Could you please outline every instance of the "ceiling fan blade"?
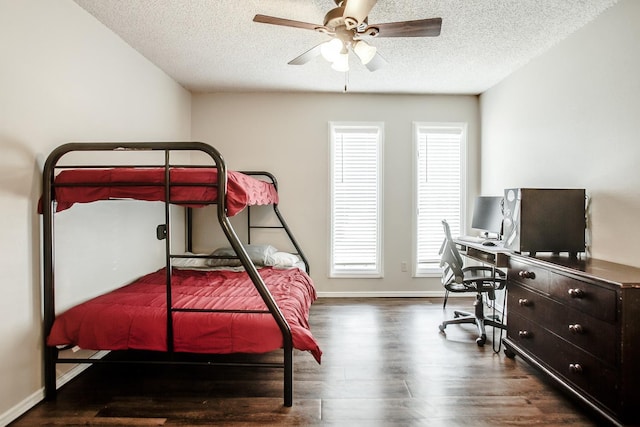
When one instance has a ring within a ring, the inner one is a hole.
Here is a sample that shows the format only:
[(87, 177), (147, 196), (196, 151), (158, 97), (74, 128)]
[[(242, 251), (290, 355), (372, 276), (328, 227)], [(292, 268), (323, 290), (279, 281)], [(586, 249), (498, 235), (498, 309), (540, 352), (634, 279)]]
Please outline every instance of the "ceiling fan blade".
[(274, 17), (265, 15), (257, 14), (253, 20), (254, 22), (291, 27), (304, 29), (315, 30), (318, 28), (323, 28), (322, 25), (315, 24), (292, 20), (281, 18)]
[(380, 54), (376, 53), (376, 54), (365, 66), (369, 71), (374, 72), (388, 64), (388, 63)]
[(287, 63), (290, 65), (302, 65), (321, 55), (321, 47), (324, 42), (310, 49)]
[(377, 0), (345, 0), (345, 9), (343, 15), (347, 29), (355, 28), (356, 27), (364, 22), (372, 8), (376, 4)]
[(441, 30), (442, 18), (432, 18), (426, 19), (378, 24), (372, 25), (366, 28), (363, 33), (368, 33), (370, 29), (378, 29), (378, 33), (375, 37), (435, 37), (440, 35)]

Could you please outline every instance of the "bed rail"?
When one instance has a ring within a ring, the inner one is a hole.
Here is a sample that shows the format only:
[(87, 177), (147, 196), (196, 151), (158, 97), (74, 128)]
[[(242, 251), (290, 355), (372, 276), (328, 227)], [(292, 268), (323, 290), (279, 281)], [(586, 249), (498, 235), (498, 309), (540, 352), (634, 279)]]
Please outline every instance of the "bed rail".
[[(251, 221), (251, 206), (248, 207), (247, 212), (248, 243), (251, 243), (251, 229), (258, 229), (270, 228), (277, 229), (283, 229), (292, 243), (296, 250), (297, 255), (299, 255), (305, 265), (305, 269), (308, 274), (310, 273), (310, 269), (308, 261), (301, 248), (290, 229), (284, 218), (279, 211), (277, 202), (272, 205), (275, 214), (281, 225), (277, 226), (254, 225)], [(265, 171), (242, 171), (244, 174), (252, 176), (260, 176), (268, 178), (277, 190), (278, 188), (278, 184), (274, 175)]]
[[(301, 259), (305, 266), (305, 271), (310, 275), (310, 265), (301, 247), (295, 238), (292, 232), (280, 211), (276, 202), (271, 205), (280, 225), (256, 225), (251, 222), (251, 214), (252, 206), (247, 206), (247, 243), (251, 245), (252, 235), (251, 231), (254, 229), (282, 229), (288, 237), (296, 252), (295, 252)], [(187, 208), (186, 220), (187, 224), (187, 250), (193, 253), (193, 208)], [(278, 190), (278, 183), (276, 178), (272, 173), (264, 171), (239, 171), (240, 173), (251, 176), (256, 176), (264, 178), (274, 186)]]
[[(179, 310), (174, 310), (171, 299), (171, 259), (175, 256), (171, 254), (170, 223), (170, 169), (175, 166), (170, 163), (170, 152), (179, 151), (197, 151), (207, 154), (218, 171), (216, 211), (218, 222), (231, 246), (235, 251), (265, 304), (278, 325), (283, 337), (283, 364), (255, 364), (284, 369), (284, 406), (292, 406), (293, 396), (293, 347), (291, 330), (284, 316), (244, 248), (233, 227), (227, 213), (226, 199), (227, 189), (227, 168), (223, 157), (213, 146), (200, 142), (116, 142), (68, 143), (55, 148), (47, 159), (44, 167), (42, 207), (43, 217), (43, 259), (44, 335), (45, 342), (44, 349), (45, 399), (50, 400), (56, 397), (56, 363), (95, 363), (96, 359), (68, 359), (58, 358), (58, 348), (47, 346), (46, 341), (55, 319), (55, 265), (54, 242), (54, 220), (55, 216), (54, 181), (56, 170), (69, 167), (57, 165), (62, 157), (70, 152), (109, 151), (164, 151), (164, 163), (158, 166), (165, 168), (165, 227), (162, 232), (166, 238), (165, 260), (167, 269), (167, 345), (169, 353), (173, 351), (173, 336), (172, 313)], [(286, 232), (302, 258), (308, 270), (308, 263), (295, 239), (275, 205), (274, 209)], [(269, 177), (276, 186), (275, 177), (265, 172), (259, 174)], [(204, 362), (208, 365), (229, 365), (229, 363), (219, 364), (211, 362)], [(131, 167), (131, 165), (114, 165), (113, 167)], [(188, 231), (191, 226), (188, 214)], [(238, 366), (247, 366), (245, 362)]]

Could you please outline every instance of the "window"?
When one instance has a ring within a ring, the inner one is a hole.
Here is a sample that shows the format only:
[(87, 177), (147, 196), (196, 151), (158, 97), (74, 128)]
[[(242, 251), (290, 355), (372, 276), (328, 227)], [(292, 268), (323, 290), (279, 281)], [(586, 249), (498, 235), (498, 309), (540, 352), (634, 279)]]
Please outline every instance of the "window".
[(331, 200), (330, 225), (330, 277), (382, 277), (382, 235), (381, 231), (382, 217), (382, 169), (383, 123), (330, 123), (330, 196)]
[(466, 124), (414, 123), (414, 232), (413, 259), (414, 273), (416, 277), (440, 274), (440, 257), (439, 252), (444, 236), (441, 220), (446, 219), (450, 226), (453, 237), (461, 234), (461, 226), (464, 222), (464, 197), (466, 138)]

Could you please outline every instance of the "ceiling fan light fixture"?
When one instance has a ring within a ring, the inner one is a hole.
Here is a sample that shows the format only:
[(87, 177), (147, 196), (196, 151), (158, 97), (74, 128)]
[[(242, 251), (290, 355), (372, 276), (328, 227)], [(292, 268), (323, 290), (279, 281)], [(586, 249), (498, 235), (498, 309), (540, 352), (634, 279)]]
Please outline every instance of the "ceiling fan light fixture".
[(335, 38), (331, 40), (322, 44), (321, 47), (321, 53), (324, 59), (330, 62), (334, 62), (338, 56), (342, 51), (344, 47), (340, 39)]
[(368, 64), (375, 56), (377, 52), (377, 48), (368, 44), (364, 41), (360, 40), (354, 44), (353, 49), (356, 54), (360, 59), (363, 65)]
[(369, 71), (375, 71), (384, 66), (387, 62), (377, 51), (376, 47), (371, 46), (362, 39), (368, 37), (400, 38), (413, 37), (436, 37), (441, 34), (442, 18), (419, 19), (405, 21), (382, 23), (369, 25), (369, 13), (376, 4), (378, 0), (333, 0), (337, 7), (326, 13), (323, 25), (257, 14), (252, 21), (256, 22), (316, 31), (332, 38), (328, 41), (317, 45), (287, 63), (293, 65), (302, 65), (321, 55), (332, 64), (333, 69), (344, 72), (349, 70), (349, 55), (351, 50)]
[(335, 70), (341, 72), (345, 72), (349, 71), (348, 57), (348, 53), (340, 53), (333, 62), (332, 67)]

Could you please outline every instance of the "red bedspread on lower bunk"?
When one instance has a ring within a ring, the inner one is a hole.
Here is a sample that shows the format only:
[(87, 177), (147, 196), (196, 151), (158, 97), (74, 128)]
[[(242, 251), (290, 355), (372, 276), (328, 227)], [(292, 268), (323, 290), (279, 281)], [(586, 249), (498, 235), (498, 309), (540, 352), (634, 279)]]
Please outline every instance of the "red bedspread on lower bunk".
[[(57, 202), (56, 210), (61, 211), (69, 208), (75, 203), (84, 203), (112, 199), (130, 199), (152, 201), (165, 201), (165, 190), (164, 186), (165, 172), (164, 168), (115, 168), (113, 169), (71, 169), (60, 172), (55, 178), (55, 193), (54, 197)], [(217, 187), (200, 185), (183, 185), (187, 184), (211, 184), (217, 182), (217, 168), (172, 168), (170, 172), (171, 192), (170, 198), (172, 203), (191, 202), (186, 204), (193, 206), (199, 206), (196, 202), (216, 202)], [(249, 205), (261, 205), (278, 203), (278, 194), (273, 184), (252, 177), (239, 172), (227, 171), (227, 214), (233, 216)], [(135, 183), (140, 185), (133, 186), (121, 185), (125, 183)], [(78, 184), (81, 186), (66, 186), (70, 184)]]
[[(166, 351), (166, 269), (146, 275), (130, 284), (76, 306), (57, 316), (47, 341), (48, 345), (76, 345), (82, 348), (97, 350), (121, 350), (128, 349)], [(263, 353), (283, 348), (282, 334), (271, 314), (174, 312), (174, 350), (180, 352), (219, 354), (238, 353)], [(246, 273), (223, 270), (211, 271), (172, 269), (172, 295), (174, 308), (266, 310), (266, 306)], [(291, 328), (294, 348), (311, 352), (319, 364), (322, 351), (310, 332), (308, 321), (309, 309), (316, 296), (310, 277), (297, 268), (283, 270), (266, 267), (258, 270)]]

